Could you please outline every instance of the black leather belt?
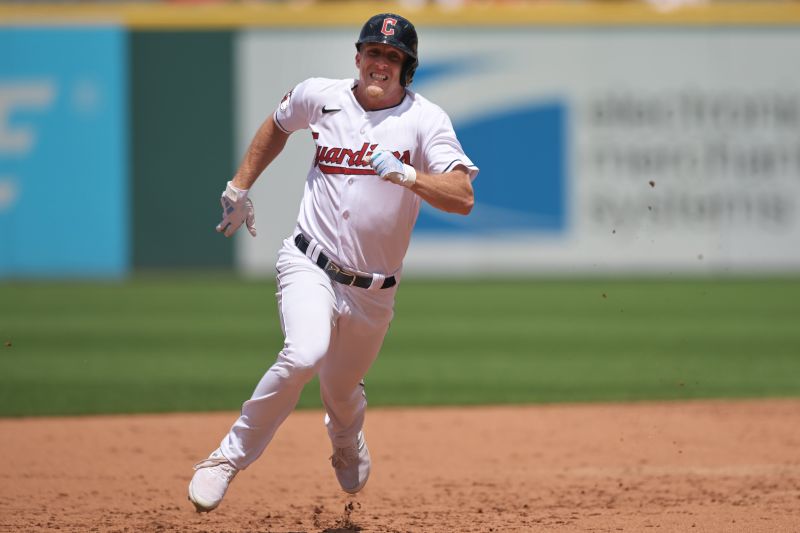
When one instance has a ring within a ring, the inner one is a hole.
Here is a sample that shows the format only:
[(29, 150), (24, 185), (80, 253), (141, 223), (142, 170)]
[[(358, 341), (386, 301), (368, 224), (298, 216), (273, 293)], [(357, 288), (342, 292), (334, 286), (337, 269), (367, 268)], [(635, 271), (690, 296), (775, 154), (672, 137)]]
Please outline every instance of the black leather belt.
[[(361, 288), (369, 288), (372, 283), (372, 277), (368, 276), (361, 276), (341, 268), (327, 257), (322, 251), (316, 259), (316, 264), (326, 273), (331, 280), (349, 286), (355, 286)], [(306, 255), (310, 243), (303, 234), (298, 234), (294, 240), (297, 247)], [(396, 284), (396, 280), (394, 276), (390, 276), (385, 278), (380, 288), (383, 289), (390, 288)]]

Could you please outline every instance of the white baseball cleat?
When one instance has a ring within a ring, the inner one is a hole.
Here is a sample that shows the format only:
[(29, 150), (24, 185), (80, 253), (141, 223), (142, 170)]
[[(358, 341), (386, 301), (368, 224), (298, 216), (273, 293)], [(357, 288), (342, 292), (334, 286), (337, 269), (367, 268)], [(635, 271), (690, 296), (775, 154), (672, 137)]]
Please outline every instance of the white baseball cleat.
[(189, 500), (194, 504), (198, 512), (210, 512), (220, 504), (231, 482), (238, 472), (237, 468), (232, 465), (222, 454), (219, 447), (206, 459), (194, 465), (195, 473), (188, 487)]
[(359, 432), (355, 443), (351, 446), (343, 448), (334, 448), (333, 453), (330, 459), (335, 471), (338, 482), (344, 491), (353, 494), (359, 492), (366, 484), (369, 476), (371, 463), (370, 456), (364, 437), (363, 432)]

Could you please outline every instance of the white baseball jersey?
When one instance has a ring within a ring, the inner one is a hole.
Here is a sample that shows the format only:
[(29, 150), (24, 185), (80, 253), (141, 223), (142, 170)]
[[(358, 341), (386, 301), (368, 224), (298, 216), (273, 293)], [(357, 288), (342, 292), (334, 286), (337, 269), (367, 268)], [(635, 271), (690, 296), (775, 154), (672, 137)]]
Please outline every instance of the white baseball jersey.
[(368, 164), (369, 156), (377, 149), (390, 150), (402, 161), (425, 173), (443, 173), (460, 164), (468, 168), (472, 180), (479, 170), (465, 154), (454, 132), (450, 119), (440, 107), (408, 89), (402, 102), (395, 107), (366, 112), (358, 102), (352, 90), (356, 82), (352, 79), (311, 78), (302, 82), (285, 95), (274, 115), (275, 124), (286, 133), (309, 128), (316, 143), (316, 153), (308, 174), (298, 219), (298, 228), (321, 245), (339, 265), (355, 271), (392, 275), (400, 270), (420, 208), (421, 198), (408, 189), (379, 178)]

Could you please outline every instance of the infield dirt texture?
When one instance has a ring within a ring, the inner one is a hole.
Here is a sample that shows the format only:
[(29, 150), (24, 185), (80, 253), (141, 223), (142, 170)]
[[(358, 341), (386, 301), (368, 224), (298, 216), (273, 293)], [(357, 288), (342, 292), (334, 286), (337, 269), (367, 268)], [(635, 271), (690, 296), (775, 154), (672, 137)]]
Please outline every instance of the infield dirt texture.
[(212, 513), (199, 515), (185, 497), (193, 462), (203, 457), (228, 427), (236, 413), (0, 420), (0, 453), (3, 458), (0, 488), (0, 531), (123, 532), (607, 532), (794, 532), (800, 529), (800, 400), (748, 400), (731, 402), (709, 401), (622, 405), (571, 405), (419, 409), (374, 409), (368, 414), (366, 430), (374, 464), (373, 474), (365, 490), (353, 498), (340, 491), (328, 462), (329, 449), (320, 411), (298, 411), (289, 418), (262, 459), (237, 476), (222, 506)]

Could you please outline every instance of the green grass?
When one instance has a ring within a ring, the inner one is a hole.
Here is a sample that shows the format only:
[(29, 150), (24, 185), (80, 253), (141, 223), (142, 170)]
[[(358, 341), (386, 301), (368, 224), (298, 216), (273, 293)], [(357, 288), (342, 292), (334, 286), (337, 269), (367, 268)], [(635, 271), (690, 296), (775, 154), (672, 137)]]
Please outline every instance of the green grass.
[[(366, 380), (371, 405), (406, 405), (602, 401), (727, 397), (800, 396), (800, 279), (632, 280), (425, 281), (406, 279), (397, 296), (396, 315), (381, 354)], [(282, 343), (272, 281), (244, 281), (224, 276), (143, 276), (124, 283), (0, 283), (0, 416), (238, 409), (265, 370), (271, 365)], [(315, 382), (305, 389), (300, 407), (320, 406)]]

